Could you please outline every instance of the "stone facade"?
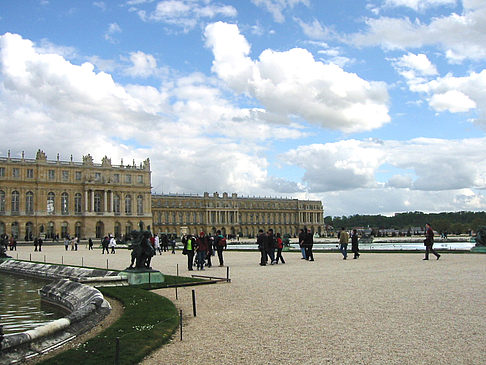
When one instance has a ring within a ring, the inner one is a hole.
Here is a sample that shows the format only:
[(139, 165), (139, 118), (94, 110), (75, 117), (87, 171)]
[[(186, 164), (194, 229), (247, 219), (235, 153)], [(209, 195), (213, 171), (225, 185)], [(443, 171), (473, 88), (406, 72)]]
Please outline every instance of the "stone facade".
[(66, 161), (48, 160), (44, 152), (39, 149), (35, 159), (18, 158), (0, 157), (0, 234), (13, 235), (22, 240), (38, 236), (51, 239), (57, 235), (61, 240), (66, 234), (84, 239), (100, 237), (110, 233), (120, 237), (134, 229), (138, 229), (141, 221), (144, 228), (151, 227), (154, 233), (170, 233), (179, 236), (184, 233), (197, 233), (201, 231), (213, 233), (220, 229), (224, 234), (254, 237), (260, 228), (264, 229), (273, 228), (276, 233), (296, 235), (304, 225), (320, 235), (324, 225), (322, 201), (258, 197), (241, 197), (234, 193), (193, 195), (151, 194), (151, 175), (149, 158), (136, 167), (135, 162), (130, 165), (113, 165), (108, 157), (103, 158), (101, 164), (95, 163), (90, 155), (83, 156), (83, 162)]
[(224, 234), (246, 237), (255, 237), (260, 229), (266, 230), (272, 227), (275, 233), (298, 235), (299, 230), (305, 226), (320, 234), (324, 226), (323, 207), (321, 201), (259, 197), (240, 197), (234, 193), (230, 195), (226, 193), (221, 194), (215, 193), (211, 195), (204, 193), (204, 195), (152, 195), (152, 203), (153, 225), (155, 233), (172, 233), (178, 235), (185, 233), (195, 234), (201, 231), (214, 234), (219, 229)]
[(141, 221), (145, 228), (152, 224), (151, 205), (151, 178), (150, 163), (148, 159), (138, 166), (133, 165), (113, 165), (108, 157), (104, 157), (101, 164), (95, 163), (89, 154), (83, 157), (82, 162), (61, 161), (58, 154), (57, 160), (48, 160), (44, 152), (39, 149), (35, 159), (25, 159), (23, 152), (21, 158), (12, 158), (9, 153), (7, 157), (0, 158), (0, 234), (4, 233), (15, 236), (22, 240), (38, 236), (50, 239), (56, 236), (62, 238), (67, 234), (84, 238), (102, 237), (110, 233), (121, 236), (133, 229), (138, 229)]

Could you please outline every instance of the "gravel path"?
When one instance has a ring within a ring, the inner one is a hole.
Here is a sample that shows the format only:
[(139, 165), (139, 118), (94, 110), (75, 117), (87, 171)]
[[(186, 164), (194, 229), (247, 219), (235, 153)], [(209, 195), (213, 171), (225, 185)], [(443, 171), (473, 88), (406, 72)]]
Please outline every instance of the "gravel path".
[[(422, 261), (423, 254), (362, 254), (359, 259), (343, 261), (339, 253), (317, 253), (315, 262), (301, 261), (299, 253), (284, 253), (287, 264), (262, 267), (258, 266), (259, 252), (225, 252), (225, 261), (230, 267), (231, 283), (178, 289), (178, 301), (174, 289), (163, 289), (155, 291), (171, 299), (184, 313), (183, 342), (178, 332), (171, 343), (159, 349), (144, 360), (142, 364), (411, 364), (486, 364), (486, 255), (460, 254), (444, 254), (440, 260)], [(123, 269), (129, 264), (129, 251), (121, 250), (115, 255), (101, 255), (99, 250), (89, 252), (82, 246), (78, 252), (65, 252), (58, 247), (46, 247), (42, 253), (32, 253), (32, 259), (42, 261), (45, 253), (48, 262), (60, 262), (62, 255), (64, 263), (78, 264), (82, 256), (85, 265), (105, 267), (108, 258), (110, 268)], [(154, 258), (153, 267), (167, 274), (175, 274), (178, 263), (181, 275), (188, 275), (184, 257), (178, 251), (176, 255), (166, 254)], [(214, 267), (203, 272), (208, 275), (225, 277), (227, 268)], [(192, 317), (192, 289), (196, 290), (197, 306), (197, 318)], [(19, 258), (28, 258), (31, 249), (19, 247)]]

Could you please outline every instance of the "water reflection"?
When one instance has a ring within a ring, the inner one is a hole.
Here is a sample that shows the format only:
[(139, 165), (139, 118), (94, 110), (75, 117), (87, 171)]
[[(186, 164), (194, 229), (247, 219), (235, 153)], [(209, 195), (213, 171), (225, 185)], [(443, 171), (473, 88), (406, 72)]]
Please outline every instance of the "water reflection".
[(0, 322), (4, 327), (4, 334), (20, 332), (34, 328), (47, 323), (53, 320), (63, 317), (64, 312), (57, 307), (41, 301), (38, 290), (47, 283), (41, 280), (0, 273)]

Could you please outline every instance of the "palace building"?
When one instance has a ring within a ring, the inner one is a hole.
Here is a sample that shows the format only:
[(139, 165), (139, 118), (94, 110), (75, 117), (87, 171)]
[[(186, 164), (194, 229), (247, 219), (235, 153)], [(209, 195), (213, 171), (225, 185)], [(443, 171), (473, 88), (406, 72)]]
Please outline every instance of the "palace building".
[(114, 165), (107, 156), (102, 159), (101, 164), (95, 163), (90, 155), (83, 156), (83, 162), (61, 161), (58, 155), (56, 160), (48, 160), (44, 152), (39, 150), (34, 159), (20, 158), (12, 158), (9, 152), (7, 157), (0, 157), (0, 234), (12, 235), (21, 240), (30, 240), (37, 236), (49, 239), (76, 236), (83, 239), (98, 238), (111, 234), (120, 237), (142, 227), (156, 233), (167, 233), (179, 236), (185, 233), (197, 233), (201, 231), (213, 233), (220, 229), (223, 234), (244, 237), (255, 237), (259, 230), (273, 228), (274, 232), (295, 235), (305, 226), (319, 234), (324, 228), (323, 206), (321, 201), (259, 197), (243, 197), (233, 194), (156, 194), (151, 194), (151, 175), (149, 158), (138, 166), (134, 162), (130, 165)]

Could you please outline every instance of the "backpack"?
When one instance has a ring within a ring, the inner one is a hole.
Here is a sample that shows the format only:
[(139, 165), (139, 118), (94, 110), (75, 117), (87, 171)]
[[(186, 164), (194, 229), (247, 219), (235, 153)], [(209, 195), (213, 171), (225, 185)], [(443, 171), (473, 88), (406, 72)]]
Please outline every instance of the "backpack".
[(226, 238), (222, 237), (218, 242), (219, 246), (224, 247), (227, 245)]

